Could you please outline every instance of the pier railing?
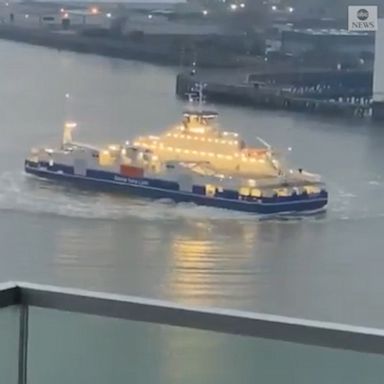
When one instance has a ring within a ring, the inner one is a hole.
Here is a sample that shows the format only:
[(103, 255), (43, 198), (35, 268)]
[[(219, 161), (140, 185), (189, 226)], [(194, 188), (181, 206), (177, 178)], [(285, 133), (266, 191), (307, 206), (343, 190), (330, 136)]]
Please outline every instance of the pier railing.
[(189, 307), (169, 302), (110, 294), (23, 283), (4, 283), (0, 287), (0, 383), (10, 383), (48, 383), (153, 383), (247, 383), (296, 384), (319, 383), (378, 384), (383, 382), (384, 372), (384, 330), (230, 310)]

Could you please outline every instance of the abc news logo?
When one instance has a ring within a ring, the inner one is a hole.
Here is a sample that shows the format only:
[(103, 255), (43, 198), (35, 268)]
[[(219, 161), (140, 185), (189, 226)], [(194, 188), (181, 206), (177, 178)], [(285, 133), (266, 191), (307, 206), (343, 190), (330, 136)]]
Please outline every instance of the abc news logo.
[(349, 23), (349, 31), (377, 31), (377, 6), (362, 7), (358, 6), (350, 6), (348, 14)]

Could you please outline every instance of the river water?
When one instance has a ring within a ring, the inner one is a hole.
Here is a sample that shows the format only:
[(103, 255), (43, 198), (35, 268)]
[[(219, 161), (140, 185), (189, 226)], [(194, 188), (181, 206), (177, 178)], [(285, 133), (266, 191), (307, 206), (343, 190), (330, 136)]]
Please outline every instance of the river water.
[(223, 128), (238, 130), (250, 142), (258, 135), (282, 150), (291, 147), (290, 160), (299, 166), (324, 175), (330, 189), (330, 204), (326, 215), (301, 219), (264, 221), (250, 215), (188, 205), (175, 205), (72, 190), (36, 180), (23, 174), (23, 158), (32, 146), (60, 143), (64, 118), (74, 119), (80, 124), (76, 135), (79, 140), (97, 143), (125, 140), (140, 133), (158, 133), (179, 119), (184, 104), (174, 97), (176, 68), (166, 68), (140, 63), (77, 54), (0, 41), (0, 105), (1, 127), (0, 154), (0, 231), (1, 257), (0, 280), (21, 280), (166, 299), (194, 305), (227, 307), (314, 319), (380, 326), (384, 321), (384, 308), (382, 304), (384, 260), (383, 246), (384, 222), (384, 129), (358, 120), (348, 121), (280, 112), (261, 111), (237, 107), (217, 106)]

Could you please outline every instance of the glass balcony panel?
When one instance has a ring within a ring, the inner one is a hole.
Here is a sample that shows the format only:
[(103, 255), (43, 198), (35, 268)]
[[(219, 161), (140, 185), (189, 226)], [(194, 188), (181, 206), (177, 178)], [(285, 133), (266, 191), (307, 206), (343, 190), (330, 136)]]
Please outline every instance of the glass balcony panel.
[(262, 339), (222, 334), (212, 332), (108, 318), (39, 308), (30, 308), (28, 371), (28, 384), (66, 384), (71, 383), (94, 384), (119, 384), (123, 383), (136, 384), (232, 384), (236, 383), (249, 384), (259, 383), (268, 384), (322, 384), (326, 383), (339, 384), (382, 384), (384, 375), (384, 356), (362, 353)]
[(19, 337), (19, 308), (16, 306), (5, 307), (0, 309), (0, 383), (12, 383), (16, 384), (18, 379)]

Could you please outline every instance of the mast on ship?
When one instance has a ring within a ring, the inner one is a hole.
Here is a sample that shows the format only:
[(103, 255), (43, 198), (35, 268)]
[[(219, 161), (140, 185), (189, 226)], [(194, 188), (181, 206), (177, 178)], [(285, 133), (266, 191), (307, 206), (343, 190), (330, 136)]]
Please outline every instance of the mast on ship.
[[(192, 88), (190, 92), (186, 93), (187, 97), (188, 95), (188, 101), (192, 106), (194, 102), (197, 101), (197, 111), (194, 112), (203, 113), (204, 93), (204, 89), (206, 86), (206, 84), (199, 82), (200, 83), (196, 83), (194, 87)], [(196, 101), (196, 96), (197, 96), (197, 100)]]
[(63, 147), (67, 144), (72, 143), (72, 131), (76, 128), (77, 124), (73, 122), (66, 122), (64, 126), (62, 141), (62, 145)]

